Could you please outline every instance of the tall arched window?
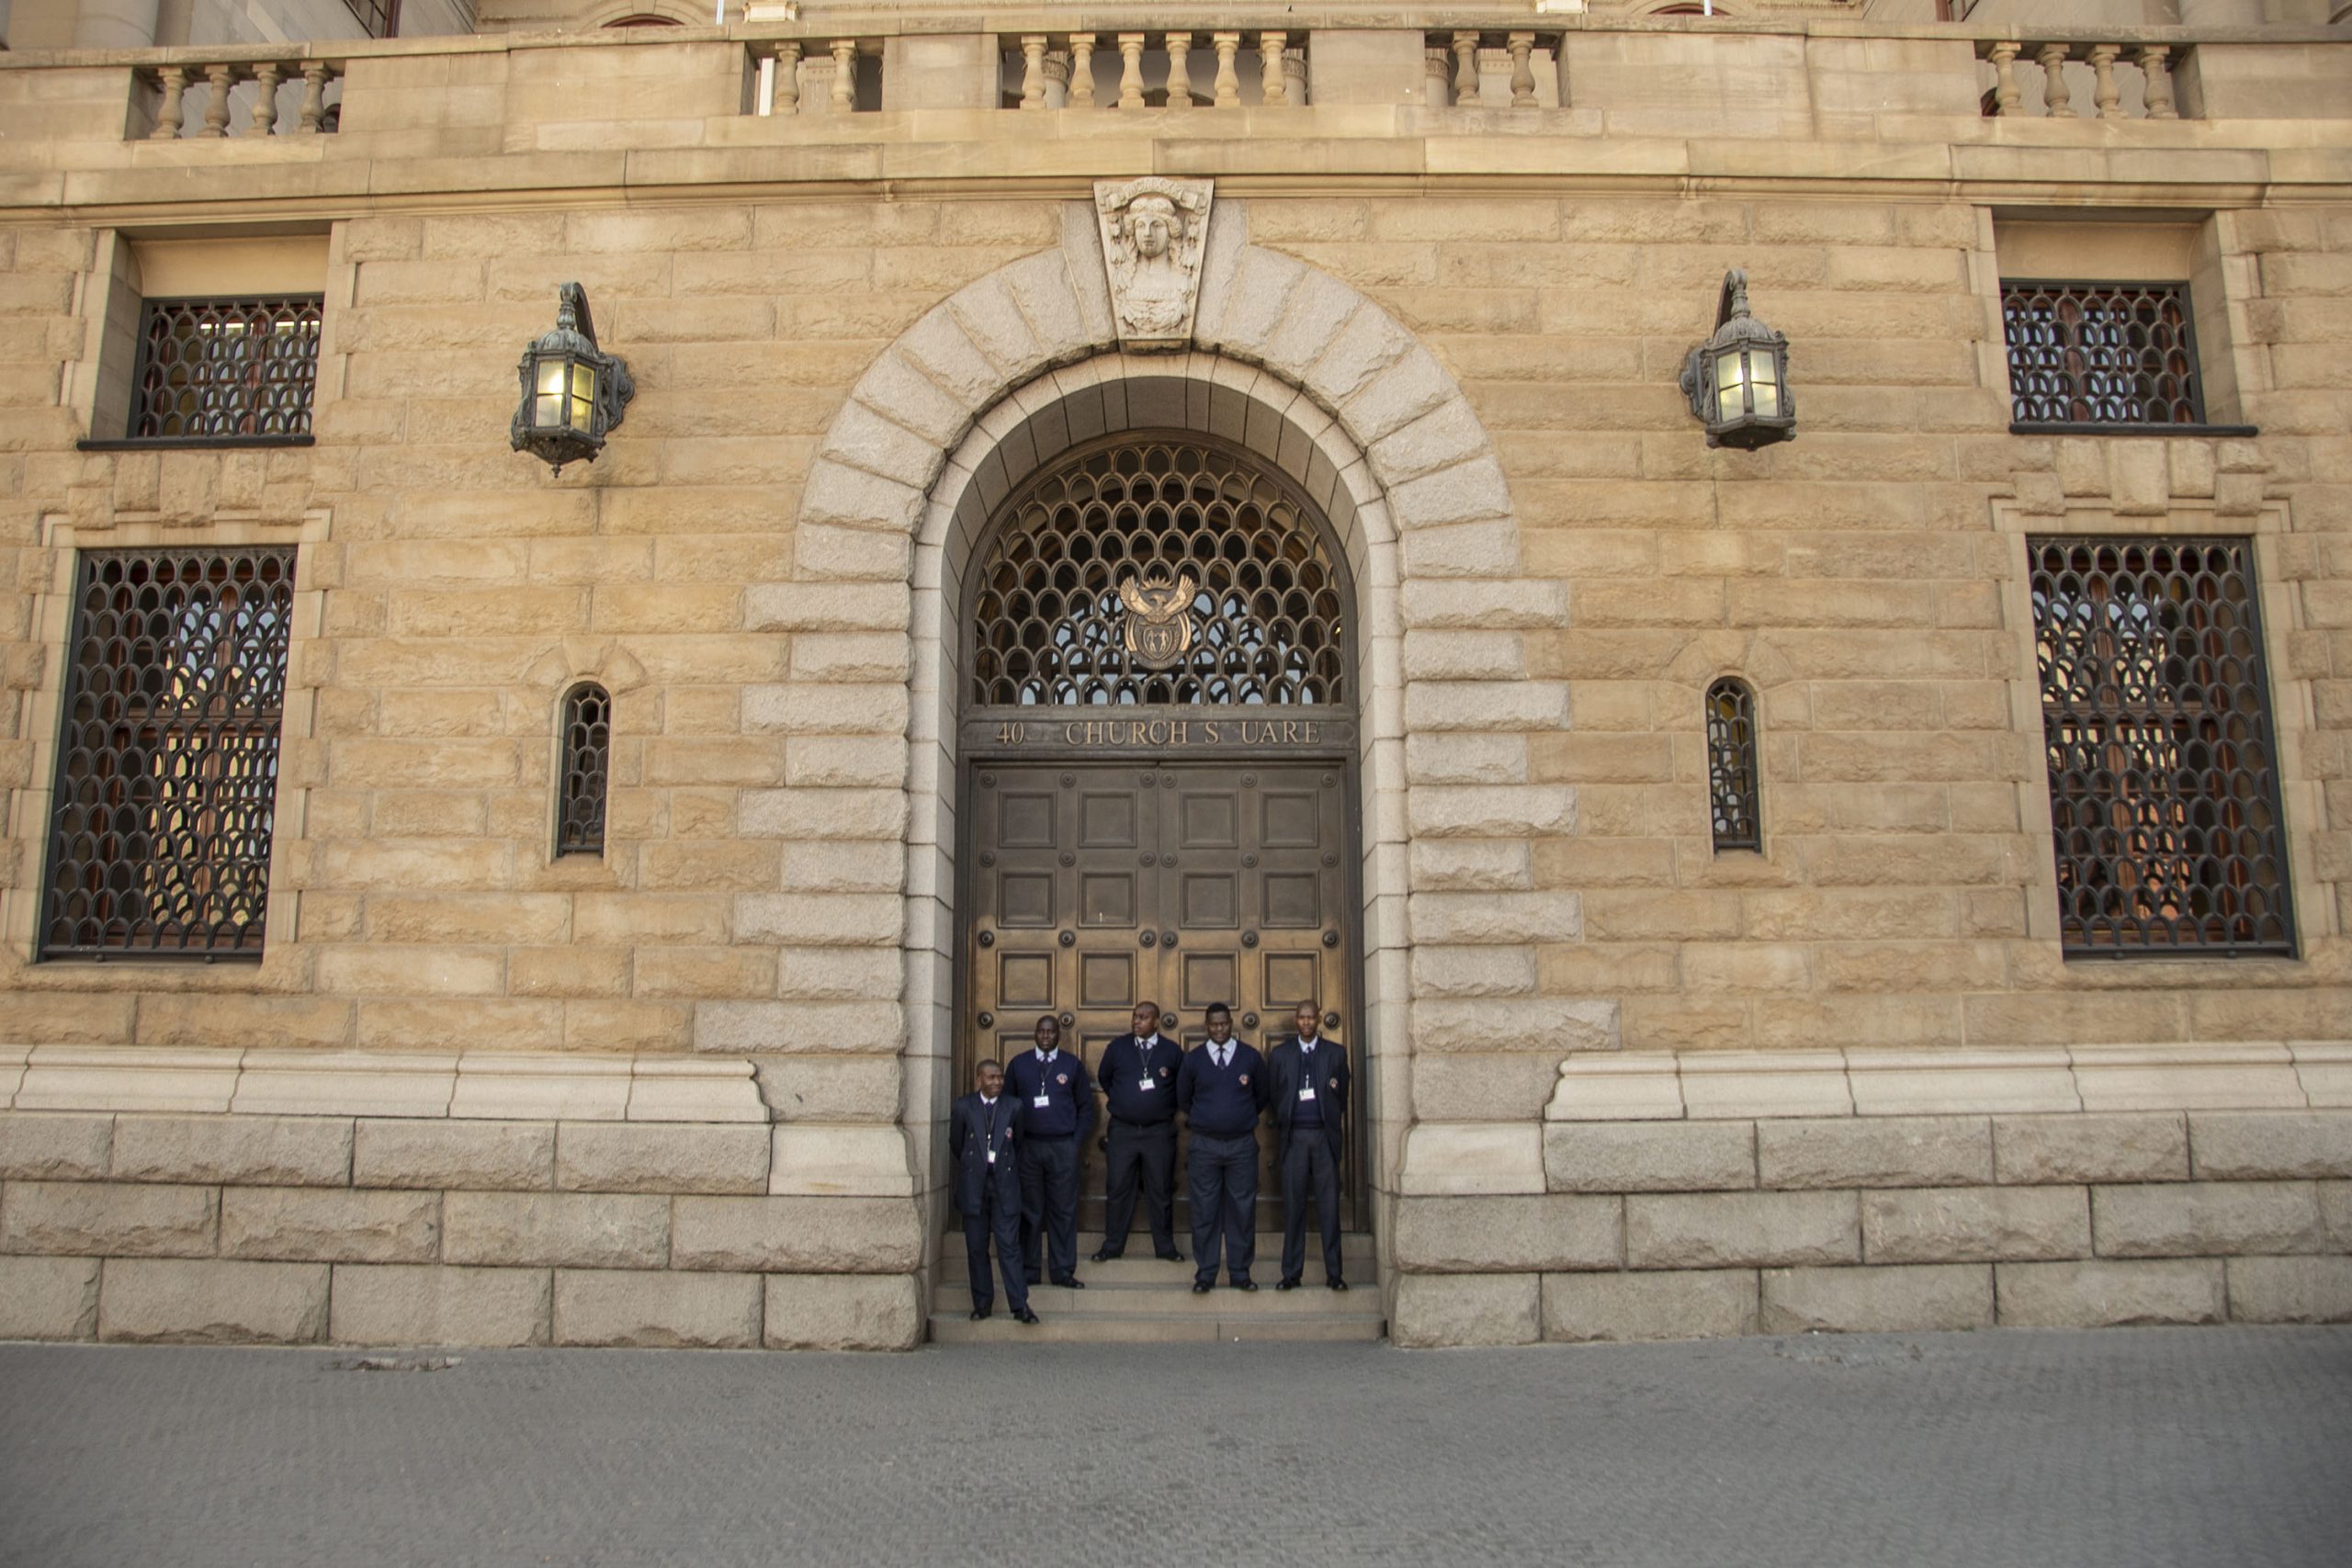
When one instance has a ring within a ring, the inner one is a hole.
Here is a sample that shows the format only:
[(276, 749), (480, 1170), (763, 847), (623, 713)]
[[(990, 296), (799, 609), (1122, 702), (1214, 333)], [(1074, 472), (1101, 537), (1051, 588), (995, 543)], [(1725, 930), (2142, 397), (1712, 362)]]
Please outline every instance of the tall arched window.
[(1748, 684), (1736, 678), (1726, 677), (1713, 682), (1705, 696), (1705, 710), (1713, 849), (1718, 852), (1729, 849), (1761, 850), (1758, 802), (1758, 772), (1754, 695)]
[(611, 698), (602, 685), (584, 682), (567, 694), (563, 703), (559, 765), (555, 855), (603, 854), (610, 752)]

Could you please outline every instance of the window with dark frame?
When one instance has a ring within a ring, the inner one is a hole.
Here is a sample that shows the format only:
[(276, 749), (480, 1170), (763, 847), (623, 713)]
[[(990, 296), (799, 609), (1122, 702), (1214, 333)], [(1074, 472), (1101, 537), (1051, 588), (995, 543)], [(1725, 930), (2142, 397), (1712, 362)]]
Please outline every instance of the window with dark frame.
[(2125, 426), (2203, 425), (2206, 421), (2188, 286), (2181, 283), (2003, 279), (2003, 312), (2011, 385), (2013, 424), (2023, 426)]
[(555, 853), (558, 858), (572, 854), (600, 855), (604, 852), (605, 811), (609, 778), (611, 698), (602, 686), (590, 682), (574, 687), (563, 700)]
[(1728, 676), (1713, 682), (1704, 698), (1713, 850), (1761, 850), (1757, 733), (1754, 694), (1747, 682)]
[(2033, 538), (2029, 544), (2064, 953), (2070, 957), (2120, 957), (2193, 953), (2292, 955), (2295, 951), (2277, 761), (2260, 626), (2254, 549), (2248, 538)]
[(323, 296), (312, 294), (260, 298), (198, 298), (150, 299), (142, 302), (129, 436), (135, 440), (238, 442), (308, 436), (311, 433)]
[(42, 959), (140, 957), (260, 958), (262, 951), (296, 555), (289, 547), (224, 551), (116, 550), (85, 552), (78, 566), (40, 931)]
[(368, 39), (388, 39), (396, 37), (400, 14), (400, 0), (345, 0), (346, 7), (364, 28)]

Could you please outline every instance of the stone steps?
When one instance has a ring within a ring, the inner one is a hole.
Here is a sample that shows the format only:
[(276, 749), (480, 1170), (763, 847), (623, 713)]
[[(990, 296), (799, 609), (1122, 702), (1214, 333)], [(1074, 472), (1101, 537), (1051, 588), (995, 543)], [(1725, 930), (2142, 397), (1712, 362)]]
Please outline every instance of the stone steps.
[(1149, 1237), (1142, 1237), (1144, 1251), (1098, 1265), (1084, 1260), (1101, 1238), (1080, 1235), (1079, 1277), (1088, 1286), (1083, 1292), (1048, 1284), (1032, 1288), (1029, 1302), (1042, 1321), (1034, 1327), (1013, 1322), (1000, 1290), (991, 1319), (972, 1323), (966, 1260), (959, 1234), (946, 1238), (929, 1319), (929, 1337), (934, 1343), (1154, 1343), (1174, 1341), (1377, 1341), (1387, 1329), (1370, 1235), (1349, 1235), (1341, 1245), (1351, 1292), (1333, 1293), (1323, 1284), (1319, 1253), (1311, 1251), (1301, 1290), (1277, 1292), (1281, 1236), (1259, 1236), (1254, 1292), (1240, 1292), (1223, 1283), (1206, 1294), (1193, 1293), (1193, 1265), (1163, 1261), (1149, 1255)]

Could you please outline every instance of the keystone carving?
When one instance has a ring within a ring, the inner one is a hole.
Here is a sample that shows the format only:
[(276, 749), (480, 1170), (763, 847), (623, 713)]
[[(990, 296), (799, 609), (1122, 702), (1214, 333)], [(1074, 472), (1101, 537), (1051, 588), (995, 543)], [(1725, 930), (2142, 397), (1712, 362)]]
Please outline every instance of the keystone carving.
[(1203, 251), (1212, 198), (1212, 181), (1148, 176), (1124, 182), (1098, 182), (1094, 189), (1114, 318), (1123, 347), (1130, 350), (1168, 351), (1189, 347), (1196, 307)]

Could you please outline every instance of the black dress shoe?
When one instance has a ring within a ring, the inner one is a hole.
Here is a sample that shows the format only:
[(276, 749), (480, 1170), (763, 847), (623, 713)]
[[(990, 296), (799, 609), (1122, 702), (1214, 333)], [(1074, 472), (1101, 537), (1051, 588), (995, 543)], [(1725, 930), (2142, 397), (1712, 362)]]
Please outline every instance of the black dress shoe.
[(1085, 1283), (1073, 1275), (1055, 1280), (1053, 1283), (1063, 1288), (1080, 1290), (1086, 1288)]
[(992, 1314), (991, 1310), (980, 1309), (974, 1309), (969, 1314), (970, 1320), (975, 1322), (985, 1321), (990, 1318)]
[(1293, 1291), (1300, 1287), (1302, 1280), (1297, 1277), (1287, 1277), (1280, 1280), (1276, 1287), (1277, 1291), (1283, 1292)]
[(1191, 1288), (1193, 1294), (1207, 1294), (1215, 1288), (1213, 1282), (1196, 1280)]
[(1249, 1292), (1255, 1292), (1260, 1287), (1252, 1280), (1245, 1279), (1232, 1281), (1233, 1288)]
[(1334, 1277), (1327, 1281), (1328, 1288), (1332, 1291), (1342, 1292), (1347, 1292), (1350, 1288), (1347, 1281), (1343, 1278)]
[(1015, 1321), (1026, 1325), (1036, 1325), (1040, 1321), (1038, 1315), (1032, 1310), (1024, 1308), (1013, 1314)]
[(1170, 1250), (1164, 1252), (1159, 1252), (1155, 1255), (1158, 1260), (1165, 1261), (1182, 1262), (1187, 1261), (1185, 1255), (1179, 1251)]
[(1089, 1261), (1099, 1263), (1114, 1260), (1123, 1255), (1122, 1254), (1098, 1249), (1089, 1256)]

